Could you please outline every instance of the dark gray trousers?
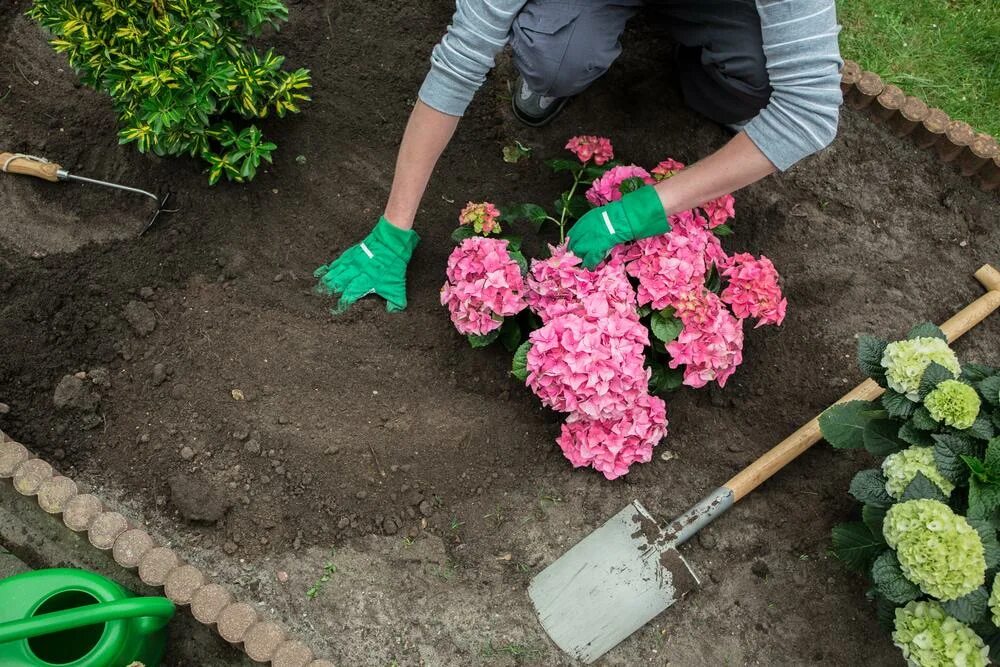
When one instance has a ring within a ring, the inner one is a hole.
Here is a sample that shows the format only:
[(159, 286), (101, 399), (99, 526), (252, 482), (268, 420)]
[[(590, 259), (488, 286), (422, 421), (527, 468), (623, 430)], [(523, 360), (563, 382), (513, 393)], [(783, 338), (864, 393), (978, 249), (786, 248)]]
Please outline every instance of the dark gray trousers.
[(750, 120), (767, 104), (771, 93), (763, 50), (759, 17), (753, 0), (529, 0), (515, 20), (511, 36), (515, 65), (533, 92), (554, 97), (564, 97), (578, 94), (605, 72), (622, 51), (620, 37), (629, 19), (641, 10), (677, 45), (676, 58), (681, 86), (685, 101), (692, 109), (717, 122), (729, 124)]

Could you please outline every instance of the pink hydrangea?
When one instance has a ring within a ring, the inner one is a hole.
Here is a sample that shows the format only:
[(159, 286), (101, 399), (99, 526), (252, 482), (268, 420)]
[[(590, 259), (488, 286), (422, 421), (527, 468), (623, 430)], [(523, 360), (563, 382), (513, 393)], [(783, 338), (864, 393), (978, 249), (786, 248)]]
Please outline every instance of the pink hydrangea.
[(650, 171), (657, 183), (671, 177), (686, 166), (684, 164), (671, 158), (662, 161)]
[(667, 430), (666, 407), (663, 401), (656, 397), (645, 394), (639, 396), (619, 417), (611, 419), (591, 419), (579, 414), (572, 414), (563, 426), (557, 442), (567, 459), (576, 467), (590, 466), (603, 473), (607, 479), (612, 480), (627, 473), (631, 464), (636, 462), (645, 463), (651, 460), (654, 447), (665, 437)]
[(478, 234), (488, 235), (495, 232), (499, 233), (501, 230), (498, 220), (500, 213), (499, 209), (493, 204), (489, 202), (474, 203), (469, 201), (459, 214), (459, 221), (460, 225), (469, 225), (473, 227), (474, 231)]
[(669, 364), (672, 369), (684, 365), (683, 384), (699, 389), (714, 379), (721, 388), (742, 362), (743, 333), (742, 320), (735, 317), (723, 304), (717, 295), (703, 288), (691, 292), (676, 301), (674, 307), (684, 326), (677, 339), (667, 344), (666, 349), (672, 358)]
[(561, 412), (576, 412), (593, 419), (619, 417), (626, 408), (647, 392), (650, 371), (644, 367), (644, 348), (649, 345), (648, 330), (634, 318), (612, 312), (603, 317), (595, 317), (567, 314), (556, 317), (529, 335), (530, 346), (526, 362), (527, 376), (526, 383), (545, 405)]
[(594, 180), (592, 185), (585, 195), (587, 200), (594, 206), (601, 206), (614, 201), (620, 200), (623, 195), (620, 189), (622, 183), (631, 178), (641, 178), (646, 185), (656, 183), (648, 172), (641, 167), (634, 165), (624, 165), (611, 168), (600, 177)]
[(788, 301), (783, 297), (778, 281), (779, 276), (772, 262), (763, 255), (758, 260), (748, 253), (737, 253), (722, 269), (721, 274), (728, 280), (728, 284), (721, 294), (722, 300), (731, 306), (734, 313), (741, 318), (753, 317), (757, 319), (757, 327), (767, 324), (781, 325), (785, 315)]
[(686, 211), (686, 215), (671, 216), (673, 228), (666, 234), (639, 240), (635, 244), (640, 250), (639, 256), (627, 265), (627, 273), (639, 280), (637, 295), (639, 305), (649, 304), (657, 310), (674, 305), (679, 298), (702, 286), (713, 263), (720, 264), (727, 259), (718, 239), (699, 224), (697, 216)]
[(593, 159), (595, 164), (602, 165), (614, 158), (612, 143), (608, 138), (589, 135), (581, 135), (570, 138), (565, 148), (575, 154), (580, 161), (584, 164)]
[(441, 289), (441, 303), (449, 308), (452, 321), (459, 332), (466, 335), (484, 335), (500, 327), (504, 316), (515, 315), (527, 305), (524, 299), (524, 284), (519, 265), (508, 255), (507, 240), (486, 238), (477, 236), (466, 239), (454, 249), (449, 257), (446, 271), (447, 281)]
[(708, 227), (711, 229), (719, 226), (735, 216), (735, 202), (734, 197), (729, 193), (718, 198), (702, 204), (700, 208), (704, 211), (708, 219)]
[(592, 272), (580, 266), (582, 260), (566, 250), (565, 246), (550, 247), (551, 255), (547, 260), (533, 260), (526, 282), (528, 288), (526, 298), (528, 305), (545, 323), (558, 316), (569, 313), (602, 317), (611, 312), (626, 316), (636, 316), (637, 305), (635, 293), (625, 273), (623, 261), (605, 262)]

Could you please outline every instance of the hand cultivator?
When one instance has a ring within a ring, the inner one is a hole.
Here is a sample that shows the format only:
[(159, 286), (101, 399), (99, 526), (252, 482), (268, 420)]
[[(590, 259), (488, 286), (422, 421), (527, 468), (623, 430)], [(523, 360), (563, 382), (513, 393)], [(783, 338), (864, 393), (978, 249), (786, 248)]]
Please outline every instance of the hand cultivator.
[(36, 156), (4, 152), (0, 152), (0, 172), (27, 175), (52, 182), (73, 181), (101, 186), (142, 195), (151, 198), (158, 204), (156, 209), (138, 234), (140, 236), (150, 229), (161, 212), (166, 213), (174, 213), (179, 209), (167, 209), (166, 205), (172, 194), (168, 192), (161, 197), (147, 191), (123, 185), (71, 174), (58, 164)]
[[(693, 537), (696, 533), (822, 438), (817, 416), (666, 526), (661, 526), (637, 500), (633, 502), (532, 579), (529, 593), (543, 628), (562, 650), (587, 663), (594, 661), (697, 586), (699, 580), (677, 548)], [(1000, 307), (1000, 272), (986, 264), (974, 275), (988, 291), (940, 326), (950, 342), (958, 338)], [(873, 400), (885, 391), (870, 378), (840, 399), (839, 403), (855, 400)]]

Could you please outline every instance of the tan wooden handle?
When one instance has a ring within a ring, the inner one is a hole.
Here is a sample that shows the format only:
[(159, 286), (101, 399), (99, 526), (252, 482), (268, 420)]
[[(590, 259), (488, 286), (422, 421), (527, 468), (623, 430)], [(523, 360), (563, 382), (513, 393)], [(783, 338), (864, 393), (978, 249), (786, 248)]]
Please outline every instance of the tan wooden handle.
[[(733, 492), (734, 502), (741, 499), (822, 438), (817, 416), (770, 450), (728, 481), (724, 486)], [(1000, 307), (1000, 272), (989, 265), (984, 265), (974, 275), (988, 291), (940, 326), (950, 342), (960, 337)], [(859, 400), (875, 400), (885, 390), (869, 378), (839, 399), (837, 403)]]
[(59, 182), (58, 173), (62, 168), (59, 164), (51, 162), (43, 162), (33, 159), (6, 152), (0, 152), (0, 171), (9, 173), (27, 175), (53, 182)]

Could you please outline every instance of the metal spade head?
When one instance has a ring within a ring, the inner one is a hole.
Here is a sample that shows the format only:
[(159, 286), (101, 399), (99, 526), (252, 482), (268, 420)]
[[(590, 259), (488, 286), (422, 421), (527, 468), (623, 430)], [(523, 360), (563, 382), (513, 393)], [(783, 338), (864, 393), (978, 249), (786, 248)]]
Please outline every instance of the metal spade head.
[(656, 521), (638, 501), (634, 501), (533, 578), (529, 587), (529, 594), (541, 623), (549, 636), (563, 651), (588, 665), (699, 585), (699, 579), (671, 542), (666, 542)]

